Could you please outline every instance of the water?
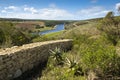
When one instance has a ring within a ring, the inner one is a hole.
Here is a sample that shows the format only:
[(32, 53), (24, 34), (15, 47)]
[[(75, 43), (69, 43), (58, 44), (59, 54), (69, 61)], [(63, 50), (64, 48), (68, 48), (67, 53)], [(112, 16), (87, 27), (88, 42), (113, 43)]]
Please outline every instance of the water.
[(60, 24), (56, 25), (55, 29), (51, 30), (43, 31), (39, 33), (42, 34), (42, 35), (54, 32), (58, 32), (59, 31), (64, 30), (64, 24)]

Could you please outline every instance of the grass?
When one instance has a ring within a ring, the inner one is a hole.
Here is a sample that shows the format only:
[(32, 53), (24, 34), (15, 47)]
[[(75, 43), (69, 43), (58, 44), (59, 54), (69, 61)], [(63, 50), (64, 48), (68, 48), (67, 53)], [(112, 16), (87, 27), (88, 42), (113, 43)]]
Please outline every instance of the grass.
[(55, 37), (60, 35), (64, 33), (64, 30), (61, 31), (55, 32), (54, 32), (46, 34), (43, 36), (50, 37)]
[(78, 26), (68, 31), (67, 30), (67, 34), (72, 33), (70, 32), (74, 32), (74, 33), (79, 35), (80, 34), (84, 34), (92, 36), (99, 35), (100, 33), (96, 26), (96, 23), (92, 23), (91, 21), (91, 23), (83, 25)]
[(42, 31), (40, 32), (45, 31), (55, 29), (52, 27), (43, 27), (45, 28), (35, 29), (35, 31)]
[(69, 53), (62, 53), (61, 56), (64, 60), (64, 64), (58, 64), (60, 65), (56, 64), (56, 61), (52, 58), (54, 57), (50, 57), (47, 65), (47, 68), (43, 71), (42, 76), (43, 77), (36, 79), (39, 80), (85, 80), (85, 77), (83, 76), (76, 76), (74, 75), (75, 69), (74, 67), (72, 68), (69, 67), (66, 63), (67, 60), (66, 59), (67, 56), (70, 60), (71, 58), (72, 60), (71, 55), (72, 57), (76, 55)]
[[(46, 40), (66, 38), (73, 39), (73, 47), (71, 51), (67, 52), (63, 52), (63, 54), (62, 56), (64, 60), (64, 64), (62, 66), (56, 64), (54, 59), (53, 58), (49, 58), (47, 66), (47, 68), (43, 71), (41, 79), (40, 77), (36, 80), (85, 80), (88, 78), (95, 78), (99, 76), (102, 76), (98, 78), (101, 80), (107, 79), (108, 75), (111, 75), (114, 79), (114, 76), (120, 76), (119, 69), (120, 71), (120, 66), (119, 62), (120, 58), (118, 55), (119, 51), (119, 43), (118, 46), (113, 46), (113, 45), (110, 41), (105, 38), (97, 28), (97, 23), (90, 22), (89, 24), (81, 25), (74, 27), (74, 28), (58, 32), (52, 33), (47, 34), (43, 36)], [(85, 73), (81, 75), (81, 72)], [(67, 61), (66, 59), (67, 57)], [(77, 77), (76, 75), (77, 73)], [(91, 75), (92, 73), (92, 77)]]
[(47, 41), (52, 40), (63, 39), (63, 36), (62, 38), (64, 31), (65, 33), (64, 29), (63, 31), (56, 32), (48, 33), (50, 34), (40, 35), (40, 37), (38, 37), (32, 40), (34, 42), (36, 42)]
[[(108, 80), (108, 78), (106, 77), (113, 78), (112, 80), (118, 80), (113, 77), (120, 77), (120, 62), (119, 64), (120, 58), (120, 40), (119, 40), (117, 45), (115, 46), (104, 36), (103, 35), (97, 28), (98, 24), (97, 22), (88, 22), (90, 23), (79, 25), (79, 24), (74, 26), (74, 27), (69, 28), (66, 30), (61, 31), (47, 34), (45, 35), (39, 35), (41, 36), (34, 39), (33, 38), (33, 42), (44, 41), (51, 40), (62, 39), (66, 38), (73, 39), (73, 45), (72, 49), (68, 52), (60, 52), (63, 54), (56, 54), (54, 52), (54, 56), (50, 56), (48, 60), (47, 66), (45, 70), (43, 70), (42, 75), (42, 76), (37, 78), (37, 80), (87, 80), (85, 79), (90, 80), (90, 78), (95, 79), (96, 77), (100, 79), (98, 80)], [(44, 27), (46, 28), (39, 29), (37, 30), (43, 31), (52, 29), (54, 28), (48, 27)], [(71, 22), (71, 26), (73, 26), (74, 22), (73, 25)], [(57, 50), (59, 49), (56, 49), (56, 52), (58, 53)], [(61, 61), (62, 59), (62, 63), (61, 65)], [(78, 21), (77, 23), (79, 23)], [(60, 56), (57, 56), (58, 55)]]

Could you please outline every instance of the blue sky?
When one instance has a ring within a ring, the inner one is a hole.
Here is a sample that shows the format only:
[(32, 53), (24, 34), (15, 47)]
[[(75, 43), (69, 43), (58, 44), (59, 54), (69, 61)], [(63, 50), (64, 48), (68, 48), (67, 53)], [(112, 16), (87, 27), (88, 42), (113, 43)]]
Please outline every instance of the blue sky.
[(103, 17), (110, 11), (114, 11), (115, 15), (117, 15), (117, 8), (120, 7), (120, 0), (0, 0), (0, 17), (3, 18), (14, 18), (31, 19), (39, 19), (56, 20), (81, 20), (93, 18)]

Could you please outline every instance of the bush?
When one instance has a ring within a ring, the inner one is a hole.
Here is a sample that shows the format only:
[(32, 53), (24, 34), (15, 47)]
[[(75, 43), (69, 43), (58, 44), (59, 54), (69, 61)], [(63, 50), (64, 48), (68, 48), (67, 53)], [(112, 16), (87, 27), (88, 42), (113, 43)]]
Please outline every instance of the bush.
[(30, 40), (29, 36), (23, 33), (23, 32), (16, 29), (15, 29), (11, 35), (12, 43), (14, 45), (19, 45), (17, 46), (25, 44), (30, 42)]
[(113, 75), (118, 75), (119, 73), (119, 71), (120, 67), (118, 69), (118, 66), (120, 66), (119, 63), (118, 60), (119, 59), (117, 53), (116, 55), (116, 51), (114, 47), (114, 46), (104, 44), (103, 41), (104, 40), (95, 40), (93, 41), (92, 39), (92, 43), (83, 43), (83, 45), (81, 45), (80, 51), (80, 55), (82, 59), (82, 66), (86, 74), (86, 71), (91, 71), (91, 70), (98, 74), (102, 76), (105, 76), (109, 74), (115, 76)]
[(107, 39), (112, 42), (114, 46), (116, 46), (120, 38), (120, 24), (119, 26), (120, 22), (120, 19), (118, 18), (115, 19), (113, 13), (114, 12), (109, 12), (106, 16), (101, 22), (98, 28), (98, 29), (104, 33), (106, 34), (104, 34)]
[(28, 43), (30, 43), (33, 38), (33, 36), (30, 36), (32, 35), (28, 33), (23, 31), (24, 30), (19, 29), (15, 27), (14, 23), (8, 22), (6, 21), (2, 21), (4, 22), (0, 22), (0, 36), (1, 34), (0, 39), (0, 46), (4, 47), (4, 48), (13, 46), (18, 45), (16, 46), (22, 45)]
[(3, 31), (2, 30), (1, 28), (0, 30), (0, 45), (4, 43), (5, 41), (5, 35)]

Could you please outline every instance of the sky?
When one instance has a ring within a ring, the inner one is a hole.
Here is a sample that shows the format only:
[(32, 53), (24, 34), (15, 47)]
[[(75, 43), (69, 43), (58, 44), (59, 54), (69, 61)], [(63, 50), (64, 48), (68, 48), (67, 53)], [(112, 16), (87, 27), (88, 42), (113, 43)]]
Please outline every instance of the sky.
[(0, 0), (0, 18), (13, 18), (30, 19), (37, 19), (54, 20), (82, 20), (94, 18), (104, 17), (109, 11), (113, 11), (115, 15), (119, 15), (117, 11), (118, 7), (120, 7), (120, 0)]

